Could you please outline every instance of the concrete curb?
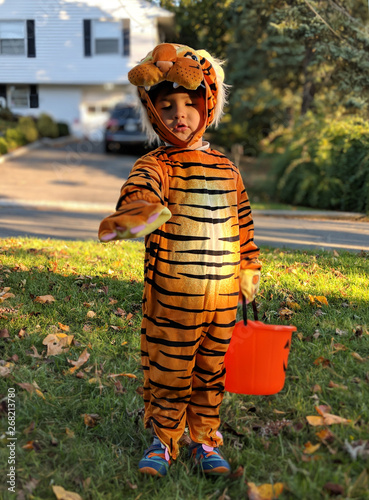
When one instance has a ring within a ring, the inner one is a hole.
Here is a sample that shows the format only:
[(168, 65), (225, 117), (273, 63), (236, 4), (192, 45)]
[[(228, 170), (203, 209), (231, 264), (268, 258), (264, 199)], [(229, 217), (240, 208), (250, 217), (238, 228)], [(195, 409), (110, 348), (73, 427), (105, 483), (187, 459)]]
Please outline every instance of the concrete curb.
[(62, 202), (54, 201), (40, 201), (18, 200), (4, 200), (0, 199), (0, 207), (9, 208), (30, 208), (42, 210), (52, 210), (74, 212), (104, 213), (109, 214), (115, 212), (115, 204), (103, 203), (90, 203), (67, 201)]
[(252, 214), (256, 215), (286, 218), (311, 219), (334, 220), (349, 220), (358, 221), (369, 222), (369, 217), (364, 214), (358, 213), (344, 212), (309, 210), (262, 210), (255, 209)]
[(51, 146), (55, 146), (55, 145), (59, 146), (80, 140), (78, 137), (69, 135), (71, 136), (65, 136), (54, 139), (48, 138), (44, 138), (38, 141), (36, 141), (25, 146), (19, 148), (9, 153), (0, 156), (0, 164), (5, 163), (6, 161), (15, 157), (21, 156), (25, 154), (29, 151), (45, 145)]

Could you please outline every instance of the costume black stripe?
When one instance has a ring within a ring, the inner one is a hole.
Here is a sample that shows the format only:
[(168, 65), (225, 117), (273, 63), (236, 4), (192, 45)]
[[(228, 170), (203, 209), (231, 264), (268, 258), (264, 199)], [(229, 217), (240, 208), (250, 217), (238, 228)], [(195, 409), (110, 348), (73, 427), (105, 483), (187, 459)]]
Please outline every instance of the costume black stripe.
[(151, 264), (149, 264), (148, 267), (149, 270), (155, 272), (155, 274), (165, 278), (168, 279), (177, 279), (175, 280), (182, 279), (177, 277), (163, 273), (156, 268), (156, 267)]
[[(161, 339), (147, 335), (146, 334), (147, 341), (155, 344), (162, 345), (169, 347), (192, 347), (199, 343), (201, 339), (201, 338), (197, 339), (197, 340), (185, 342), (183, 341), (175, 341), (163, 339)], [(191, 329), (195, 329), (192, 326)]]
[(168, 233), (164, 231), (158, 229), (151, 234), (156, 234), (162, 237), (170, 240), (183, 241), (203, 241), (208, 240), (211, 238), (209, 237), (201, 237), (185, 235), (179, 235)]
[(180, 411), (176, 408), (174, 407), (166, 407), (156, 402), (152, 402), (151, 405), (159, 408), (163, 410), (170, 411), (178, 411), (176, 412)]
[(226, 275), (217, 275), (209, 274), (201, 275), (197, 275), (186, 273), (177, 273), (180, 275), (191, 278), (199, 280), (200, 280), (221, 281), (227, 279), (228, 279), (234, 276), (234, 273)]
[(239, 264), (239, 259), (238, 259), (233, 262), (217, 262), (195, 261), (185, 261), (166, 259), (162, 257), (158, 256), (157, 255), (157, 260), (161, 262), (167, 263), (171, 265), (186, 266), (190, 265), (191, 266), (195, 266), (216, 267), (231, 266), (235, 266)]
[(196, 354), (197, 353), (195, 353), (191, 355), (176, 355), (167, 353), (163, 351), (160, 351), (160, 353), (167, 357), (180, 360), (188, 361), (192, 361)]
[(235, 235), (235, 236), (223, 238), (220, 238), (217, 240), (221, 241), (234, 242), (239, 241), (240, 237), (239, 235)]
[[(150, 367), (151, 366), (153, 366), (157, 368), (161, 371), (168, 372), (186, 372), (186, 370), (178, 370), (167, 368), (152, 360), (149, 360)], [(146, 368), (148, 368), (147, 366)]]
[(193, 204), (185, 204), (169, 203), (169, 205), (174, 205), (186, 207), (195, 208), (199, 208), (205, 210), (213, 211), (227, 209), (227, 210), (232, 207), (235, 207), (235, 205), (225, 206), (205, 206)]
[(176, 386), (169, 386), (155, 382), (150, 379), (149, 378), (149, 383), (154, 386), (160, 388), (161, 388), (172, 391), (183, 391), (187, 390), (191, 388), (191, 385), (183, 386), (184, 387)]
[(146, 280), (145, 281), (149, 284), (157, 291), (164, 295), (174, 296), (181, 297), (203, 297), (203, 294), (193, 294), (181, 292), (176, 292), (164, 289), (158, 285), (151, 279), (147, 276)]
[[(212, 323), (202, 323), (198, 325), (183, 325), (183, 324), (170, 319), (164, 318), (163, 317), (153, 318), (145, 315), (148, 321), (149, 321), (157, 326), (168, 328), (175, 328), (181, 330), (194, 330), (208, 326)], [(154, 337), (149, 337), (147, 334), (147, 340), (153, 343), (157, 343), (169, 346), (174, 345), (174, 346), (183, 347), (187, 346), (194, 345), (202, 339), (199, 339), (190, 343), (185, 342), (167, 341), (168, 340), (159, 341)], [(160, 319), (165, 321), (163, 322), (157, 321)]]
[(228, 250), (221, 251), (219, 250), (207, 250), (197, 249), (193, 249), (191, 250), (178, 250), (174, 253), (183, 253), (188, 254), (203, 255), (218, 256), (235, 255), (235, 252), (232, 252)]
[(176, 191), (195, 194), (206, 194), (210, 196), (226, 194), (233, 193), (237, 191), (235, 190), (213, 190), (204, 188), (202, 189), (194, 189), (174, 188), (169, 188), (170, 191)]
[(211, 177), (200, 175), (193, 175), (185, 177), (186, 176), (173, 175), (169, 175), (169, 177), (179, 179), (181, 179), (185, 181), (196, 180), (215, 181), (231, 181), (235, 180), (233, 178), (223, 177)]
[(217, 218), (210, 218), (198, 217), (182, 214), (171, 214), (174, 216), (178, 217), (182, 217), (198, 222), (203, 223), (218, 224), (222, 224), (230, 220), (231, 219), (235, 217), (233, 216), (228, 216), (230, 217), (215, 219)]
[(207, 309), (203, 308), (199, 309), (189, 308), (174, 306), (165, 303), (160, 300), (157, 301), (163, 306), (163, 307), (174, 310), (188, 312), (196, 313), (209, 312), (214, 312), (212, 313), (219, 312), (226, 312), (237, 309), (237, 306), (226, 308)]

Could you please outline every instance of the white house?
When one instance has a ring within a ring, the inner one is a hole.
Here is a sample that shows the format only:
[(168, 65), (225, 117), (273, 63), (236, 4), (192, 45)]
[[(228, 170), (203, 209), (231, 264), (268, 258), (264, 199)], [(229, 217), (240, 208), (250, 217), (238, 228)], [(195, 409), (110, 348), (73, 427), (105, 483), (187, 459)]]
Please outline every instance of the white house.
[(132, 99), (135, 94), (128, 82), (127, 72), (157, 44), (171, 36), (173, 32), (174, 18), (172, 13), (144, 0), (0, 0), (0, 105), (5, 104), (16, 114), (36, 116), (43, 112), (50, 114), (57, 121), (67, 122), (75, 134), (97, 135), (108, 115), (108, 110), (118, 102)]

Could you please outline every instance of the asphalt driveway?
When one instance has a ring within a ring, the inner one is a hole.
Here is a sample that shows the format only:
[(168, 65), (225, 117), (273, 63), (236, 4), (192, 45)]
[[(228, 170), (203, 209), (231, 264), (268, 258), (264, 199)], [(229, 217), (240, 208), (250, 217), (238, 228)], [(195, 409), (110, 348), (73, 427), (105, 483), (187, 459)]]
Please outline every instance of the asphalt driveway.
[[(59, 141), (48, 144), (44, 144), (7, 159), (0, 164), (0, 238), (23, 236), (72, 240), (96, 239), (100, 220), (113, 211), (122, 185), (140, 152), (129, 151), (125, 154), (104, 154), (101, 144), (86, 141)], [(254, 211), (256, 242), (260, 245), (276, 247), (347, 250), (352, 251), (369, 251), (369, 223), (359, 220), (355, 214), (330, 213), (315, 213), (272, 211)]]

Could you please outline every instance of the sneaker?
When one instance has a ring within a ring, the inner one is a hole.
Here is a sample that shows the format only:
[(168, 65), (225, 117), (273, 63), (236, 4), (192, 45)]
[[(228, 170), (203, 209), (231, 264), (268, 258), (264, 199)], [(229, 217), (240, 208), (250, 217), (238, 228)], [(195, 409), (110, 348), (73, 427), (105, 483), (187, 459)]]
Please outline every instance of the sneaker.
[(156, 476), (162, 477), (166, 475), (168, 471), (169, 467), (171, 463), (170, 457), (167, 449), (164, 445), (159, 442), (154, 441), (154, 443), (146, 450), (145, 450), (143, 458), (139, 461), (139, 469), (141, 473)]
[(196, 465), (200, 467), (205, 474), (222, 474), (222, 475), (230, 473), (230, 466), (228, 462), (224, 459), (220, 453), (218, 448), (214, 448), (203, 444), (197, 444), (192, 448), (191, 453), (192, 458)]

